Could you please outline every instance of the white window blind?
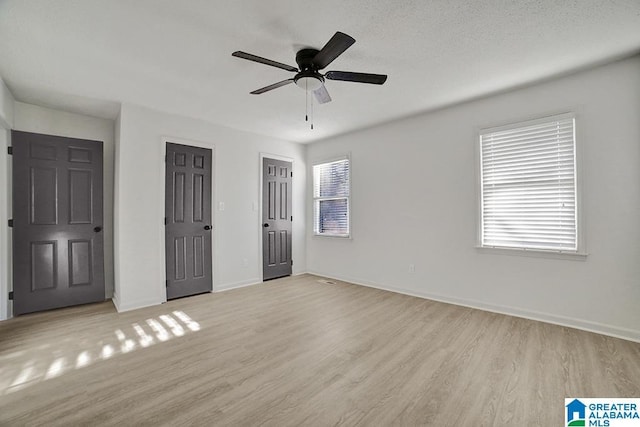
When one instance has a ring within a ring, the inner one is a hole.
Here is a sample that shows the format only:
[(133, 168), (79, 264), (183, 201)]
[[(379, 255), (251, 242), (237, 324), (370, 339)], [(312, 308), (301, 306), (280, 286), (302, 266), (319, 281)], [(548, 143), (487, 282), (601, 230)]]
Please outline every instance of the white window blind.
[(559, 116), (481, 132), (480, 136), (481, 156), (481, 245), (485, 247), (500, 247), (577, 252), (578, 247), (575, 133), (575, 118), (568, 115)]
[(349, 215), (350, 180), (350, 166), (348, 157), (340, 160), (314, 165), (313, 169), (314, 224), (314, 234), (343, 237), (348, 237), (350, 232)]

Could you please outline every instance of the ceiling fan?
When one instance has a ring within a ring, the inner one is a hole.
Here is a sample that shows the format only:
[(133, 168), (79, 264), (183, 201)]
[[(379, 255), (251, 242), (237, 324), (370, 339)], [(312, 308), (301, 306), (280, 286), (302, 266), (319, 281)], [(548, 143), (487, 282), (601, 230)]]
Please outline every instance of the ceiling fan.
[(318, 71), (325, 68), (348, 48), (355, 43), (355, 39), (343, 32), (336, 32), (321, 50), (306, 48), (298, 51), (295, 58), (299, 68), (240, 51), (233, 52), (232, 56), (272, 66), (296, 73), (294, 77), (270, 85), (250, 92), (251, 94), (258, 95), (289, 84), (294, 83), (299, 87), (307, 91), (312, 91), (320, 104), (330, 102), (331, 98), (324, 84), (325, 79), (382, 85), (387, 80), (387, 75), (341, 71), (329, 71), (323, 75)]

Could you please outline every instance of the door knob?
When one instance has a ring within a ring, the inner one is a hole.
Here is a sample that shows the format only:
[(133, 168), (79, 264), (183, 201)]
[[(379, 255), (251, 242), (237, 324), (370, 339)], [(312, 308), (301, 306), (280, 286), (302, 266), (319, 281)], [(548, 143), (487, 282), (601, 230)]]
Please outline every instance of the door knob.
[(97, 227), (94, 227), (93, 231), (97, 233), (101, 231), (102, 229), (103, 228), (99, 226), (95, 226)]
[(209, 225), (205, 225), (204, 228), (206, 230), (210, 230), (213, 228)]
[(266, 228), (270, 226), (269, 225), (268, 223), (264, 223), (263, 226), (264, 227)]

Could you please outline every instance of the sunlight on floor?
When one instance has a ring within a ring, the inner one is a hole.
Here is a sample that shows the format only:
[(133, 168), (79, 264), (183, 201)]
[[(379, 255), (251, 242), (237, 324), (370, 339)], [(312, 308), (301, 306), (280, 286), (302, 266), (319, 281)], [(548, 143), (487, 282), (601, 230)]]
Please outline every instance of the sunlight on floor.
[(113, 355), (113, 347), (110, 345), (106, 345), (102, 347), (101, 358), (105, 360), (109, 358)]
[(53, 361), (47, 371), (44, 378), (46, 379), (50, 379), (61, 375), (65, 368), (65, 364), (66, 360), (63, 356)]
[(25, 351), (19, 351), (8, 354), (0, 354), (0, 394), (8, 394), (25, 388), (36, 383), (58, 377), (71, 370), (84, 368), (100, 361), (109, 359), (119, 354), (123, 354), (186, 335), (200, 330), (200, 325), (188, 315), (182, 311), (174, 311), (169, 314), (165, 314), (139, 322), (132, 323), (129, 328), (117, 329), (107, 336), (93, 338), (89, 340), (78, 340), (75, 346), (80, 348), (74, 349), (73, 336), (56, 345), (46, 344), (38, 347), (36, 356), (23, 361), (26, 356)]

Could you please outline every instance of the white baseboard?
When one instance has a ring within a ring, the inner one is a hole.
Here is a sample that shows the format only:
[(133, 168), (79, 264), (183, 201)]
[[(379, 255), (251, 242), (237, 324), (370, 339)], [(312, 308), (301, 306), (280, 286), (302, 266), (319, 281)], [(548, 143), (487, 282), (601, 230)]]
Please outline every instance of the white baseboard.
[[(264, 283), (262, 279), (258, 278), (254, 278), (249, 280), (216, 286), (213, 292), (222, 292), (230, 290), (235, 289), (241, 288), (249, 286), (258, 285)], [(306, 271), (302, 271), (298, 272), (292, 273), (291, 277), (304, 275), (306, 274), (310, 274)]]
[(360, 279), (309, 271), (309, 274), (325, 277), (350, 283), (426, 299), (502, 314), (568, 327), (640, 343), (640, 330), (635, 330), (594, 322), (584, 319), (580, 319), (520, 308), (493, 304), (472, 300), (423, 292), (419, 292), (396, 287), (387, 286), (377, 283)]
[(115, 293), (112, 301), (116, 309), (119, 313), (138, 309), (151, 306), (158, 305), (162, 304), (165, 301), (160, 301), (156, 298), (137, 301), (125, 303), (123, 304)]
[(244, 287), (260, 284), (263, 282), (260, 278), (254, 278), (244, 281), (236, 282), (228, 284), (218, 285), (214, 287), (214, 292), (221, 292)]
[[(166, 301), (151, 298), (143, 300), (131, 302), (123, 304), (120, 300), (118, 294), (114, 292), (114, 295), (112, 301), (118, 312), (124, 312), (146, 307), (156, 305), (160, 305)], [(258, 278), (253, 278), (248, 280), (234, 283), (215, 286), (214, 290), (211, 292), (220, 292), (244, 287), (262, 283), (262, 280)]]
[(111, 299), (117, 312), (121, 312), (120, 308), (119, 310), (120, 304), (119, 299), (117, 294), (116, 294), (114, 290), (114, 293)]

